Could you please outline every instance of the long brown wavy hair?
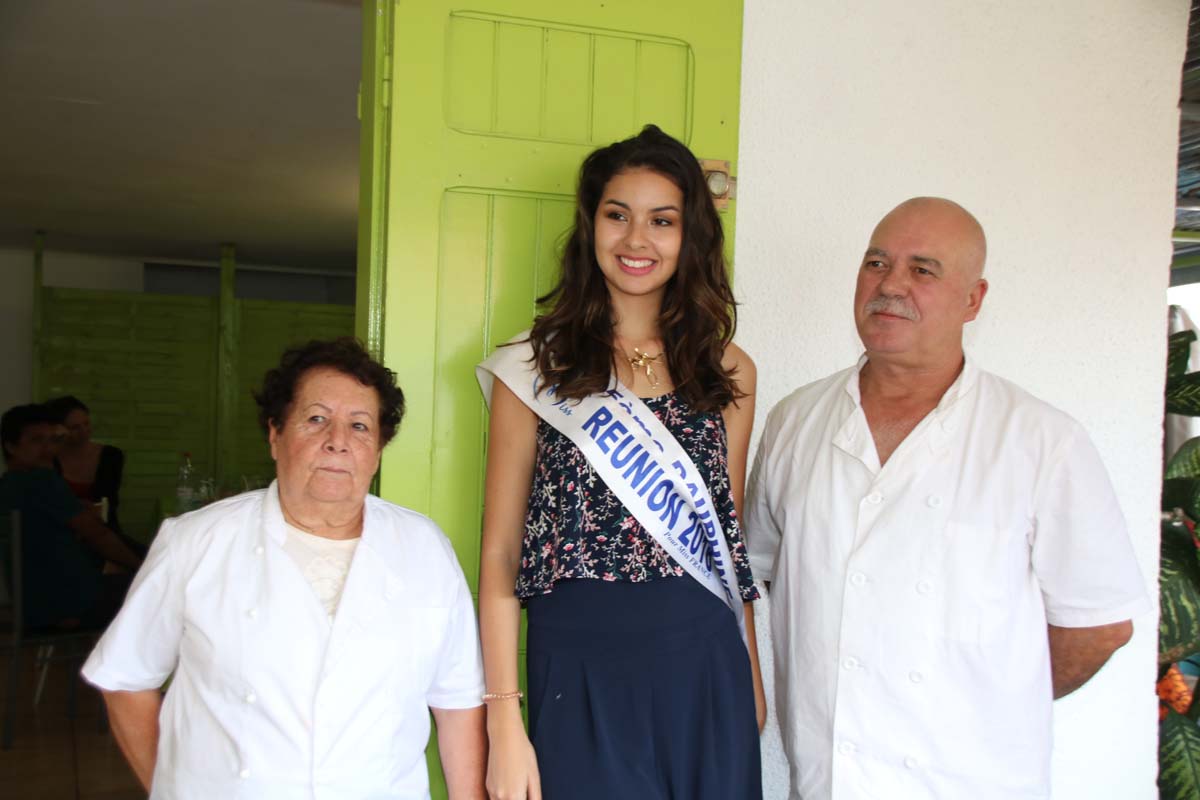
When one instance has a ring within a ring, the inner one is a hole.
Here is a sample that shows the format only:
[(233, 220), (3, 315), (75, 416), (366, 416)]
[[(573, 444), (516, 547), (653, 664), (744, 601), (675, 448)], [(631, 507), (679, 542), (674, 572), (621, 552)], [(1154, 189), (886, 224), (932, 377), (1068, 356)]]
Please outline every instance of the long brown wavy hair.
[(683, 192), (682, 241), (675, 273), (666, 285), (659, 315), (659, 328), (667, 364), (677, 394), (699, 412), (719, 411), (745, 394), (739, 391), (732, 372), (722, 366), (722, 357), (736, 330), (736, 308), (723, 252), (724, 232), (698, 161), (685, 146), (653, 125), (647, 125), (638, 135), (599, 149), (587, 156), (580, 169), (574, 225), (563, 252), (561, 277), (555, 288), (537, 301), (542, 312), (537, 316), (529, 337), (539, 373), (561, 398), (579, 399), (608, 389), (614, 369), (614, 329), (609, 292), (595, 255), (594, 219), (606, 185), (617, 173), (636, 168), (647, 168), (671, 180)]

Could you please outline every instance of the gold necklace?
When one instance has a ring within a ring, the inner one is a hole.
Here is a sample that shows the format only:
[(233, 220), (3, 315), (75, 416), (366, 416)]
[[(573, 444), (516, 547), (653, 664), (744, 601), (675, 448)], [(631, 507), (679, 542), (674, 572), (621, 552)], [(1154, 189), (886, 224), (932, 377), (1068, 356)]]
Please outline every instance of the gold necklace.
[(644, 369), (651, 388), (657, 388), (659, 385), (659, 379), (653, 368), (652, 363), (662, 358), (662, 353), (651, 355), (642, 351), (638, 348), (634, 346), (633, 350), (634, 356), (625, 355), (633, 369)]

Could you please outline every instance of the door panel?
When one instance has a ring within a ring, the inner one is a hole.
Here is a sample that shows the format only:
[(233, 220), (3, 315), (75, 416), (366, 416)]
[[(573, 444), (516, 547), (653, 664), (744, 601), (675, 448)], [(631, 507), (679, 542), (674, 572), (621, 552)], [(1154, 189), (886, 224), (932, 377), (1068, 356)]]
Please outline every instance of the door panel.
[(572, 197), (457, 188), (446, 191), (442, 201), (438, 271), (438, 307), (435, 342), (435, 395), (440, 401), (433, 411), (433, 455), (431, 463), (429, 513), (448, 531), (475, 531), (475, 538), (455, 544), (473, 593), (477, 590), (478, 544), (484, 473), (483, 455), (487, 425), (486, 412), (474, 382), (474, 369), (482, 343), (498, 344), (530, 326), (535, 310), (535, 298), (551, 290), (557, 277), (557, 243), (573, 215)]
[(693, 52), (687, 42), (671, 38), (469, 12), (455, 12), (448, 20), (446, 125), (459, 132), (599, 146), (628, 135), (649, 120), (686, 142), (690, 133), (688, 109), (690, 100)]

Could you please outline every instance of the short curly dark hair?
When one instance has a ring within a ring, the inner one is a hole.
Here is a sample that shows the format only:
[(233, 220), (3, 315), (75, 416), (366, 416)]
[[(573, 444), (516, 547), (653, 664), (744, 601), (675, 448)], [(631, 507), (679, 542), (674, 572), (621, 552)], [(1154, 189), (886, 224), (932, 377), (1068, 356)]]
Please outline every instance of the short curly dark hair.
[(252, 393), (259, 408), (258, 420), (265, 434), (273, 427), (278, 431), (286, 418), (300, 380), (310, 369), (329, 368), (354, 378), (363, 385), (376, 389), (380, 402), (379, 417), (380, 445), (386, 445), (394, 436), (404, 415), (405, 405), (403, 393), (396, 383), (395, 374), (372, 357), (358, 340), (352, 337), (342, 337), (332, 340), (316, 340), (289, 348), (282, 355), (279, 366), (268, 371), (264, 377), (261, 390)]

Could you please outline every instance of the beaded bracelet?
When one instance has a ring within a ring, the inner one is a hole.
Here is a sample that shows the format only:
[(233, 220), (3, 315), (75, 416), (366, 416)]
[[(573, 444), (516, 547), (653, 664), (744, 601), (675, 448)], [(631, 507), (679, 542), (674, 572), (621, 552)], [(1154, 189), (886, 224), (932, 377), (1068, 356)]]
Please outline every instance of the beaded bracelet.
[(489, 692), (482, 695), (482, 701), (486, 703), (495, 700), (501, 700), (516, 699), (520, 702), (524, 696), (522, 691), (517, 691), (502, 693), (497, 693)]

